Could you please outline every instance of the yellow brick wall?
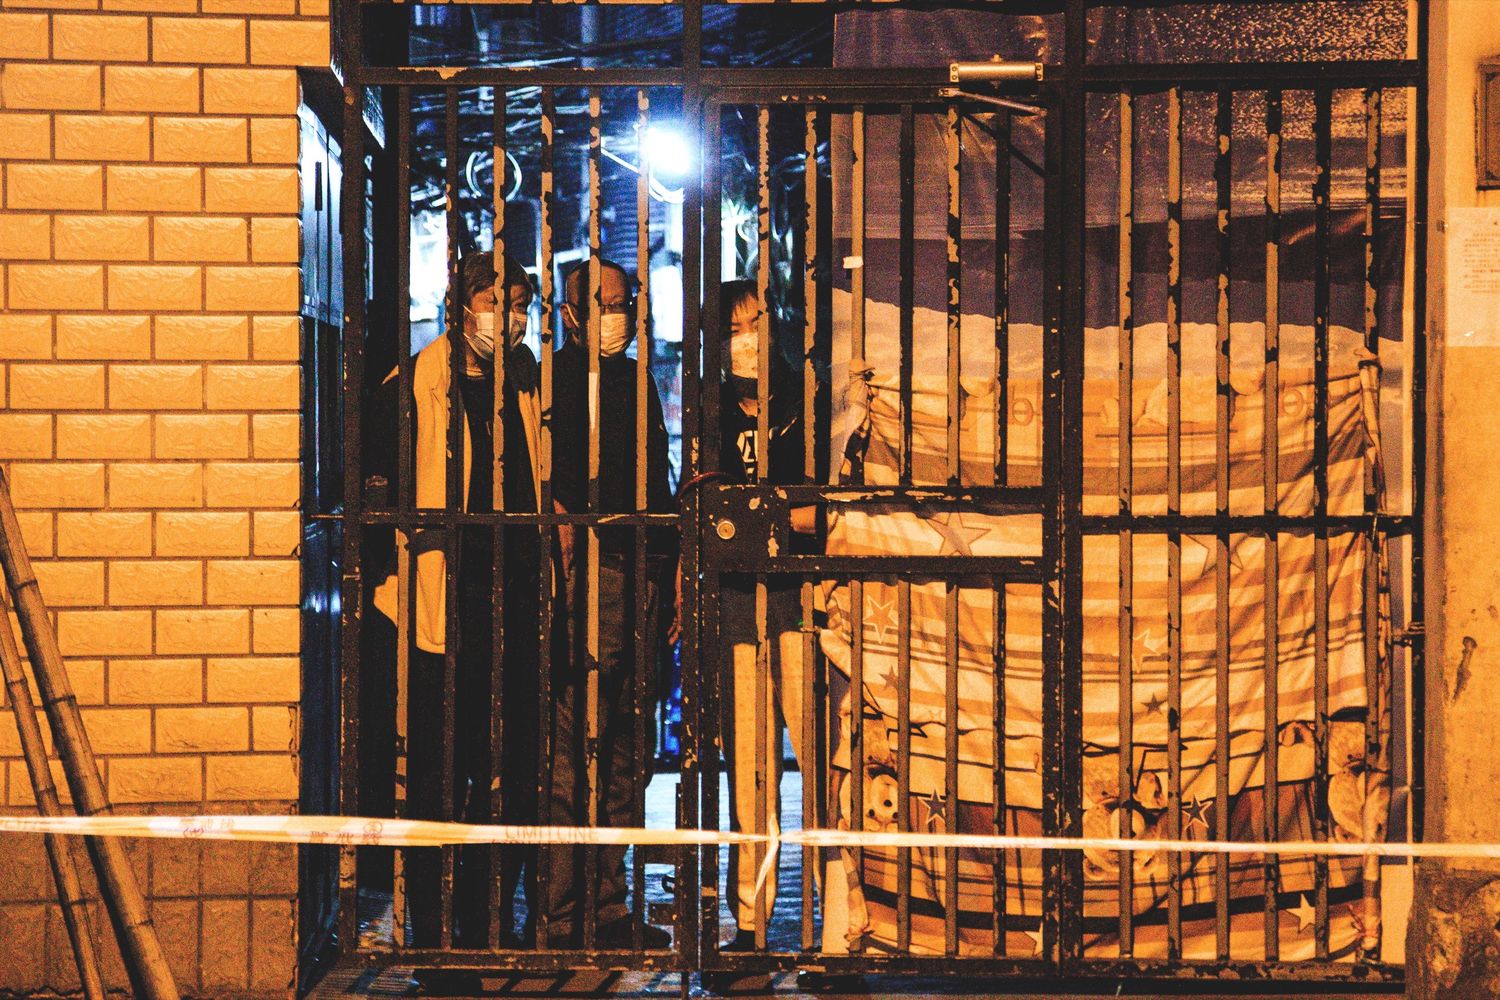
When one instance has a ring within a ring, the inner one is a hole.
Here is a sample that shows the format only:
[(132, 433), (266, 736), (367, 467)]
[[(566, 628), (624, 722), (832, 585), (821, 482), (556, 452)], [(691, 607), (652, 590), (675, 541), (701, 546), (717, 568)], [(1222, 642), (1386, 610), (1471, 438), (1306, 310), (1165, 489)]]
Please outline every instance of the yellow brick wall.
[[(0, 408), (0, 452), (108, 790), (119, 807), (155, 811), (266, 811), (292, 808), (297, 792), (296, 748), (299, 689), (299, 287), (298, 67), (329, 64), (328, 0), (0, 0)], [(295, 859), (289, 850), (255, 859), (197, 845), (132, 845), (183, 991), (283, 990), (292, 973)], [(73, 983), (47, 881), (0, 895), (0, 990)], [(24, 811), (33, 801), (9, 710), (0, 714), (0, 808)], [(45, 873), (36, 844), (13, 847)]]

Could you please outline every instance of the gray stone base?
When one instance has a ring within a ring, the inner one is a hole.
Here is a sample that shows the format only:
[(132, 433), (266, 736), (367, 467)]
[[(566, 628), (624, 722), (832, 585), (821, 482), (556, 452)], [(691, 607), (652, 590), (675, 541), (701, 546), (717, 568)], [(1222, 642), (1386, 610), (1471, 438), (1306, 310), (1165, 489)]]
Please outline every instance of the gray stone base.
[(1500, 997), (1500, 872), (1478, 872), (1446, 868), (1429, 862), (1418, 865), (1407, 947), (1408, 996), (1414, 1000), (1471, 1000)]

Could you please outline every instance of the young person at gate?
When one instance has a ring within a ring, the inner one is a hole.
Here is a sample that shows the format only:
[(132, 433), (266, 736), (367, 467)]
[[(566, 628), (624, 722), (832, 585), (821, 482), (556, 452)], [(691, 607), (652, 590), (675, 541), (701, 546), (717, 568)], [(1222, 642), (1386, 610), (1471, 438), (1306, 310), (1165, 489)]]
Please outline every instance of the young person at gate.
[[(509, 257), (502, 257), (500, 282), (491, 252), (467, 254), (460, 262), (456, 300), (463, 307), (459, 338), (440, 337), (415, 357), (412, 386), (414, 497), (418, 509), (443, 509), (447, 502), (452, 351), (460, 351), (458, 395), (462, 408), (461, 510), (476, 514), (495, 510), (492, 468), (497, 445), (503, 446), (503, 499), (506, 512), (538, 512), (540, 414), (537, 361), (524, 342), (533, 287), (523, 269)], [(491, 671), (495, 599), (493, 529), (487, 526), (462, 527), (459, 537), (454, 732), (443, 726), (446, 631), (446, 533), (441, 529), (417, 529), (409, 542), (416, 570), (411, 612), (414, 651), (410, 659), (407, 798), (410, 818), (494, 822), (491, 804)], [(503, 621), (505, 636), (500, 703), (504, 715), (500, 823), (537, 823), (539, 606), (544, 557), (558, 559), (561, 552), (544, 553), (535, 527), (517, 525), (504, 528)], [(454, 881), (455, 943), (471, 947), (485, 946), (488, 938), (490, 846), (480, 845), (460, 849)], [(441, 925), (440, 853), (435, 850), (410, 850), (407, 877), (415, 945), (436, 945)], [(512, 926), (510, 901), (527, 868), (528, 926), (542, 907), (534, 887), (536, 848), (524, 845), (501, 847), (501, 941), (509, 946), (519, 943)], [(388, 482), (390, 499), (396, 501), (399, 464), (394, 437), (366, 446), (366, 471)], [(400, 405), (397, 372), (392, 372), (373, 396), (370, 415), (373, 427), (395, 428)], [(374, 606), (394, 622), (398, 616), (395, 573), (375, 588)], [(453, 741), (452, 815), (442, 815), (444, 743)], [(495, 426), (495, 355), (505, 353), (501, 425)], [(496, 321), (497, 295), (503, 311)]]
[[(668, 442), (661, 401), (654, 380), (647, 379), (645, 439), (637, 441), (637, 362), (625, 355), (637, 328), (631, 279), (619, 264), (601, 259), (598, 299), (589, 293), (589, 262), (577, 263), (565, 276), (561, 313), (566, 339), (554, 357), (554, 487), (568, 510), (596, 514), (634, 513), (637, 509), (637, 468), (645, 464), (647, 512), (668, 514), (677, 508), (669, 485)], [(645, 589), (637, 595), (634, 527), (605, 527), (598, 529), (597, 649), (589, 649), (587, 622), (590, 603), (585, 532), (579, 530), (568, 613), (576, 675), (556, 703), (559, 733), (571, 737), (573, 760), (584, 762), (579, 746), (587, 730), (584, 679), (591, 659), (598, 668), (598, 825), (636, 828), (644, 825), (644, 803), (634, 786), (649, 781), (655, 741), (654, 723), (647, 716), (642, 756), (635, 755), (636, 677), (644, 673), (646, 692), (639, 711), (649, 713), (654, 702), (662, 583), (676, 565), (677, 535), (669, 526), (646, 531)], [(623, 846), (600, 849), (596, 939), (603, 948), (632, 946)], [(583, 851), (554, 846), (549, 888), (553, 935), (578, 934), (581, 922)], [(599, 313), (598, 507), (589, 504), (590, 399), (588, 391), (589, 327), (596, 305)], [(554, 766), (552, 790), (553, 814), (589, 816), (584, 768)], [(662, 948), (671, 943), (668, 933), (648, 925), (643, 930), (645, 948)], [(636, 628), (644, 633), (647, 662), (636, 663)]]
[[(757, 650), (756, 581), (753, 575), (725, 574), (720, 589), (720, 638), (726, 648), (721, 683), (723, 742), (729, 776), (731, 827), (735, 831), (772, 832), (779, 828), (782, 723), (789, 734), (807, 794), (816, 794), (816, 763), (811, 748), (802, 746), (804, 712), (820, 709), (803, 704), (804, 676), (802, 621), (799, 578), (768, 576), (766, 634), (768, 647), (770, 704), (757, 711)], [(720, 471), (727, 483), (803, 484), (805, 424), (799, 378), (772, 343), (768, 400), (758, 394), (759, 334), (762, 308), (754, 282), (736, 280), (721, 286), (722, 383), (720, 409)], [(771, 913), (777, 878), (769, 877), (761, 892), (770, 898), (755, 900), (758, 852), (753, 844), (730, 848), (729, 905), (737, 920), (738, 934), (724, 950), (753, 950), (759, 912)], [(823, 899), (823, 950), (846, 952), (847, 898), (842, 865), (834, 861), (817, 873)], [(791, 510), (792, 551), (813, 551), (817, 528), (814, 508), (802, 507)], [(766, 788), (757, 787), (757, 743), (768, 739)], [(768, 453), (761, 455), (756, 436), (760, 407), (768, 408)], [(770, 830), (758, 830), (757, 797), (767, 796), (766, 813)], [(758, 713), (766, 732), (756, 733)]]

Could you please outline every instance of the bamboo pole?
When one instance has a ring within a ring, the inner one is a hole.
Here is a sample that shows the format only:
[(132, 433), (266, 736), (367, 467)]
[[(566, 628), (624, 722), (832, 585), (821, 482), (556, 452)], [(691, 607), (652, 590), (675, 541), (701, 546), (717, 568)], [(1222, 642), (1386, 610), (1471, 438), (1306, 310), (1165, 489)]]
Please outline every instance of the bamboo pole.
[[(62, 659), (57, 640), (22, 540), (5, 473), (0, 469), (0, 562), (20, 620), (22, 635), (78, 814), (98, 815), (112, 813)], [(178, 1000), (179, 993), (151, 921), (146, 902), (118, 839), (88, 836), (86, 843), (104, 902), (109, 913), (133, 995), (144, 1000)]]
[[(8, 614), (8, 591), (0, 590), (0, 667), (16, 720), (20, 743), (33, 786), (38, 811), (45, 816), (57, 816), (63, 813), (47, 760), (41, 731)], [(47, 833), (44, 837), (50, 865), (83, 990), (87, 1000), (103, 1000), (104, 990), (100, 975), (92, 923), (85, 907), (82, 888), (71, 841), (67, 838)]]

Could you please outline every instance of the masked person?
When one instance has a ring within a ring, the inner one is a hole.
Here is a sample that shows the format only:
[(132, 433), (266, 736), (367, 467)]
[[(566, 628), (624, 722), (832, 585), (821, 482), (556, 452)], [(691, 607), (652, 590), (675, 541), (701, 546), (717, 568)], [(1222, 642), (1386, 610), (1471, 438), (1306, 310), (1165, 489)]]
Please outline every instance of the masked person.
[[(413, 650), (410, 658), (407, 797), (409, 817), (491, 823), (491, 712), (492, 642), (497, 589), (502, 596), (505, 639), (499, 700), (504, 719), (499, 823), (530, 824), (537, 822), (539, 605), (544, 553), (536, 528), (518, 525), (504, 528), (503, 576), (496, 589), (492, 527), (463, 526), (458, 541), (457, 634), (447, 635), (446, 530), (426, 527), (412, 532), (409, 548), (415, 567), (410, 613)], [(441, 336), (415, 357), (412, 382), (413, 495), (418, 510), (446, 508), (451, 407), (455, 395), (462, 409), (460, 509), (470, 513), (494, 512), (493, 463), (497, 448), (503, 447), (503, 499), (506, 512), (535, 513), (538, 509), (540, 411), (537, 361), (524, 344), (533, 287), (521, 266), (502, 257), (503, 281), (499, 281), (491, 252), (470, 253), (460, 261), (456, 301), (463, 307), (458, 337)], [(469, 948), (487, 945), (491, 847), (478, 845), (459, 848), (454, 884), (455, 943)], [(407, 882), (416, 945), (435, 946), (441, 926), (440, 851), (427, 849), (408, 851)], [(518, 944), (511, 921), (511, 901), (526, 866), (535, 874), (535, 847), (501, 847), (501, 943)], [(396, 439), (366, 445), (366, 470), (387, 480), (391, 501), (398, 497)], [(397, 372), (390, 373), (371, 403), (371, 425), (394, 429), (400, 402)], [(443, 726), (445, 663), (450, 639), (455, 645), (454, 732)], [(394, 622), (398, 616), (395, 573), (375, 588), (374, 606)], [(442, 815), (444, 745), (453, 742), (452, 815)], [(533, 921), (539, 905), (532, 880), (527, 880), (528, 919)], [(504, 384), (495, 386), (495, 355), (504, 352)], [(459, 350), (457, 394), (452, 392), (454, 350)], [(499, 425), (495, 424), (497, 389), (502, 393)]]
[[(559, 497), (571, 511), (596, 514), (637, 513), (637, 470), (644, 464), (648, 513), (671, 513), (677, 508), (669, 486), (668, 441), (661, 402), (653, 379), (645, 386), (645, 440), (637, 440), (637, 361), (625, 355), (637, 329), (630, 277), (618, 264), (601, 260), (598, 297), (589, 294), (589, 263), (577, 264), (565, 277), (562, 316), (566, 339), (554, 358), (554, 479)], [(559, 740), (570, 739), (576, 749), (587, 731), (585, 674), (593, 659), (598, 669), (598, 825), (643, 827), (645, 803), (635, 790), (649, 782), (655, 742), (654, 723), (647, 717), (642, 755), (636, 754), (637, 711), (647, 712), (654, 703), (662, 586), (676, 564), (677, 535), (669, 526), (646, 530), (644, 590), (637, 592), (636, 531), (631, 527), (598, 528), (597, 648), (589, 649), (587, 619), (592, 600), (588, 592), (583, 532), (576, 544), (575, 584), (568, 608), (576, 674), (556, 706)], [(597, 894), (597, 942), (604, 947), (631, 947), (624, 847), (600, 848)], [(578, 936), (581, 921), (583, 852), (555, 846), (549, 872), (551, 934)], [(581, 751), (569, 748), (575, 767), (554, 766), (552, 812), (587, 817), (585, 763)], [(588, 390), (590, 321), (597, 306), (599, 323), (598, 506), (589, 505), (590, 400)], [(668, 946), (668, 933), (648, 925), (643, 928), (645, 948)], [(647, 662), (636, 662), (638, 628), (646, 638)], [(645, 696), (636, 704), (637, 677), (644, 674)]]
[[(816, 794), (815, 763), (809, 747), (802, 746), (804, 712), (818, 709), (804, 704), (804, 660), (799, 577), (766, 576), (770, 704), (757, 710), (757, 647), (756, 578), (748, 574), (726, 574), (722, 577), (719, 609), (720, 639), (727, 652), (721, 683), (723, 745), (728, 764), (731, 830), (764, 833), (776, 832), (780, 813), (781, 727), (784, 723), (800, 766), (805, 796)], [(767, 399), (758, 393), (760, 303), (754, 282), (732, 281), (721, 286), (722, 385), (720, 407), (720, 470), (726, 483), (787, 485), (804, 483), (804, 424), (800, 380), (772, 345)], [(755, 899), (759, 845), (731, 846), (727, 900), (739, 931), (724, 950), (753, 950), (759, 914), (772, 912), (777, 882), (774, 871)], [(842, 867), (831, 862), (817, 875), (823, 898), (823, 947), (826, 952), (846, 952), (847, 898)], [(814, 552), (817, 527), (814, 507), (792, 509), (790, 551)], [(765, 787), (757, 786), (757, 745), (767, 741)], [(761, 407), (767, 408), (768, 440), (762, 454), (756, 429)], [(758, 800), (764, 794), (769, 830), (758, 829)]]

